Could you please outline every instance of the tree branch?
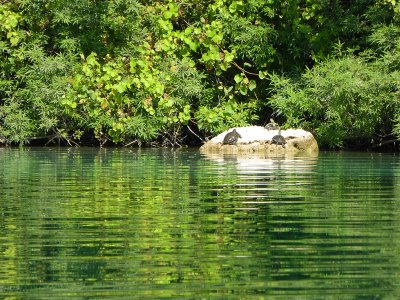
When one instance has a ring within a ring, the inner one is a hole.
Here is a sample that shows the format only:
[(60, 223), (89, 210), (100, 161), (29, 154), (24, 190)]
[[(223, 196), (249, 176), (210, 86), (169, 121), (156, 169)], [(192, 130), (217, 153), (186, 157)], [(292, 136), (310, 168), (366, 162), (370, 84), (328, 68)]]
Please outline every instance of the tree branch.
[(243, 68), (239, 66), (236, 62), (232, 62), (233, 64), (234, 65), (240, 70), (245, 73), (250, 75), (259, 76), (259, 74), (254, 73), (247, 71)]
[(381, 142), (372, 146), (372, 148), (376, 148), (392, 143), (396, 142), (400, 142), (400, 139), (391, 139), (393, 140), (389, 140), (387, 141)]
[(191, 129), (189, 125), (187, 125), (188, 130), (200, 140), (204, 143), (206, 142), (197, 134)]

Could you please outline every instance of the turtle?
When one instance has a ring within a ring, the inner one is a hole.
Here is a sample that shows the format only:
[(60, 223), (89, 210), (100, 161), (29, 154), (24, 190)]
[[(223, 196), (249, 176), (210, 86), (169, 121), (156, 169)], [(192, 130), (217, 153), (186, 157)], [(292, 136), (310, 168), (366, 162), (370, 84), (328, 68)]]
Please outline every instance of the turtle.
[(278, 134), (272, 137), (271, 142), (272, 144), (281, 145), (283, 147), (285, 147), (286, 142), (285, 138), (281, 135), (281, 131), (280, 128)]
[(279, 128), (278, 124), (271, 118), (270, 120), (270, 124), (269, 122), (266, 126), (265, 124), (265, 129), (270, 130), (278, 130)]
[(238, 138), (241, 138), (241, 135), (235, 130), (237, 129), (232, 129), (234, 130), (226, 134), (223, 140), (223, 144), (226, 145), (224, 144), (232, 145), (236, 145)]

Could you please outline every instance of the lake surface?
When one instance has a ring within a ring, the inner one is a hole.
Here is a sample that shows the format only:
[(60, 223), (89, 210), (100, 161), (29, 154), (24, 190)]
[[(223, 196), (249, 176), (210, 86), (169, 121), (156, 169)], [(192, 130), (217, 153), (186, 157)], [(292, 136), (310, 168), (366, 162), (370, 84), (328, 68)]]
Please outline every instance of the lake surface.
[(164, 298), (215, 299), (400, 299), (400, 155), (349, 153), (320, 153), (319, 158), (266, 159), (208, 156), (201, 155), (197, 150), (159, 150), (36, 148), (18, 149), (0, 148), (0, 299), (157, 299)]

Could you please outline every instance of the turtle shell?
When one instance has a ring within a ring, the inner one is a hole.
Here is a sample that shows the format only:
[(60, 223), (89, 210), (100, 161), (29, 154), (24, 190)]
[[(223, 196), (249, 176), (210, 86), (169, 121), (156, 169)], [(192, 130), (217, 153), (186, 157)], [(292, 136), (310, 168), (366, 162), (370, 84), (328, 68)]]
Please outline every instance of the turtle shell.
[(270, 130), (278, 130), (279, 128), (280, 127), (276, 124), (272, 123), (268, 123), (265, 127), (265, 129)]
[(278, 135), (273, 136), (271, 141), (273, 145), (274, 144), (279, 145), (284, 145), (286, 144), (286, 140), (285, 139), (282, 135), (278, 134)]
[(234, 128), (234, 130), (226, 134), (223, 140), (223, 144), (236, 145), (238, 138), (241, 138), (241, 136)]

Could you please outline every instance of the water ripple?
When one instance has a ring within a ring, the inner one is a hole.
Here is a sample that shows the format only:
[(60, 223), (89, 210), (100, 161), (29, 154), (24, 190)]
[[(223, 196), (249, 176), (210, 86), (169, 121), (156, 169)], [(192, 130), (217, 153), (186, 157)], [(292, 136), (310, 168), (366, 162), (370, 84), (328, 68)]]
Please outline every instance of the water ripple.
[(269, 299), (309, 299), (399, 298), (399, 250), (400, 225), (399, 220), (400, 158), (392, 155), (348, 153), (323, 153), (317, 158), (246, 158), (231, 156), (202, 156), (195, 150), (174, 151), (162, 149), (150, 150), (32, 148), (23, 150), (6, 148), (0, 152), (0, 263), (0, 296), (8, 299), (69, 299), (146, 299), (164, 298)]

